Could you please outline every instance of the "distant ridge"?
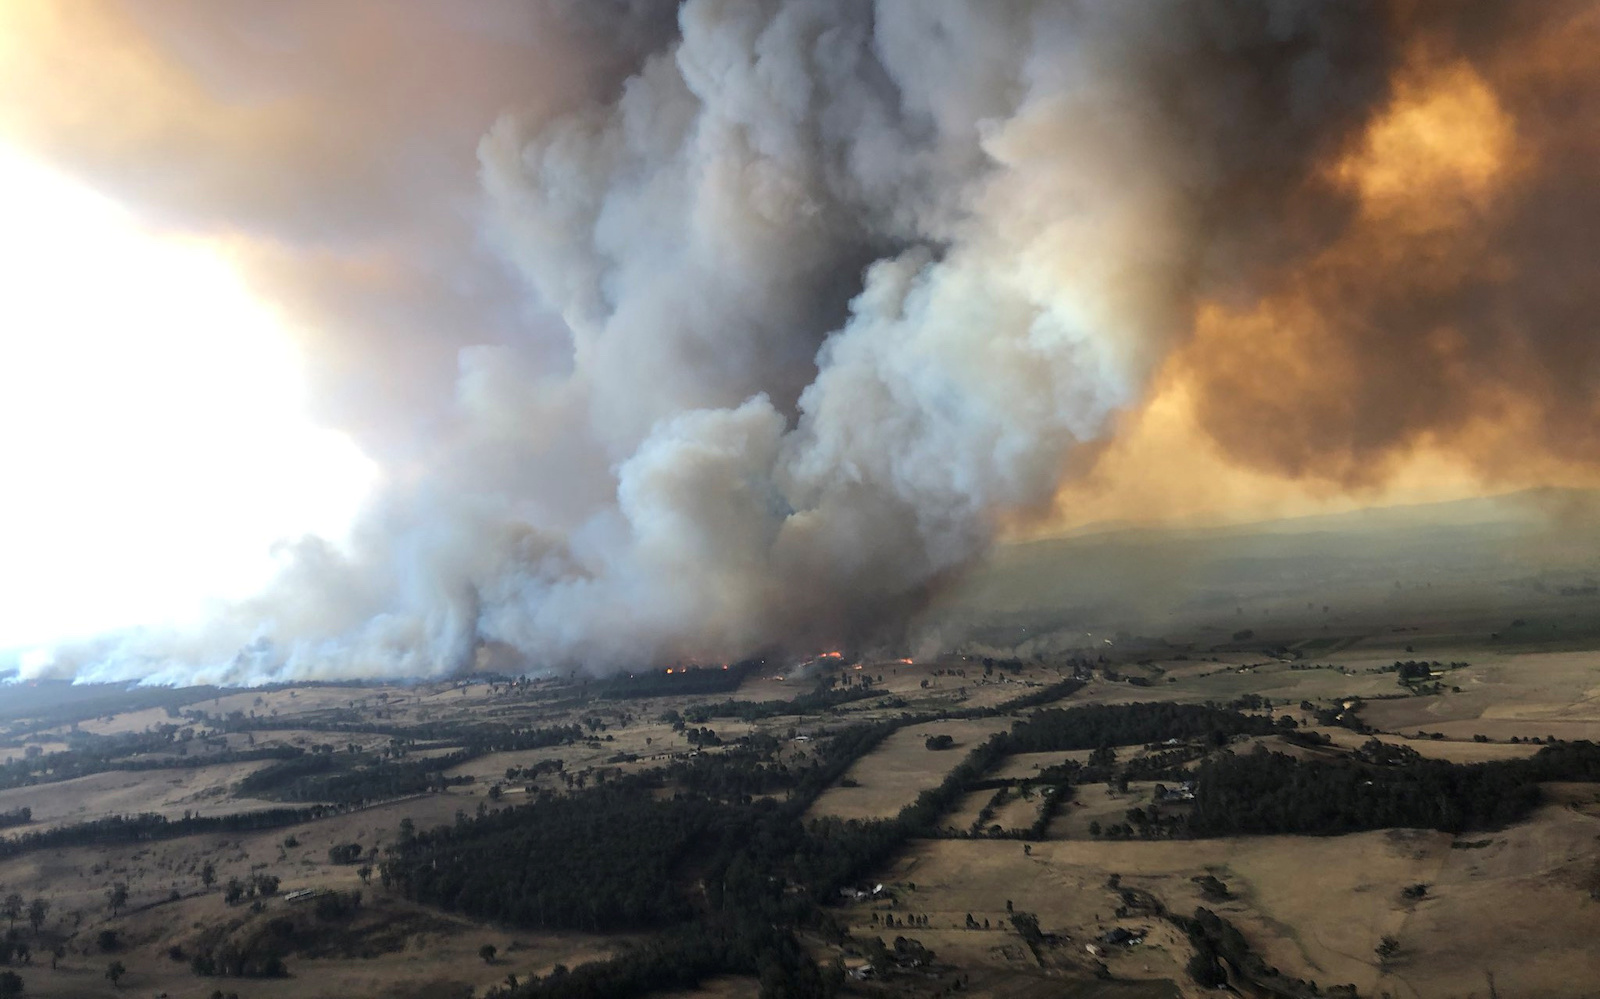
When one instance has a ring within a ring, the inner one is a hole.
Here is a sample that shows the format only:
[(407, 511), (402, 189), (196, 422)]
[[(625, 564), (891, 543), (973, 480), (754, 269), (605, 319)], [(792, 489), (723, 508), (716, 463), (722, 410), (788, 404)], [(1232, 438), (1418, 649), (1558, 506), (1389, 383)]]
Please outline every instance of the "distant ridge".
[(1426, 526), (1466, 526), (1501, 523), (1529, 524), (1567, 516), (1589, 517), (1600, 521), (1600, 490), (1553, 487), (1540, 487), (1486, 496), (1443, 501), (1369, 507), (1351, 511), (1229, 523), (1102, 521), (1084, 525), (1066, 532), (1014, 542), (1005, 547), (1022, 547), (1034, 544), (1108, 536), (1214, 537), (1231, 535), (1284, 534), (1348, 531), (1380, 531)]

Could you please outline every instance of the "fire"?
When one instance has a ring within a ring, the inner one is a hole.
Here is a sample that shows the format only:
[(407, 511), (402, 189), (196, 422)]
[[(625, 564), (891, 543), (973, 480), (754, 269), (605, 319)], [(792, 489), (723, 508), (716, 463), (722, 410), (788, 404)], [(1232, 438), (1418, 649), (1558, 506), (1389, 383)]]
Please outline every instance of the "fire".
[(914, 660), (911, 658), (901, 658), (895, 661), (899, 663), (899, 664), (910, 665), (914, 664)]
[(673, 674), (675, 672), (673, 668), (666, 668), (665, 672), (669, 675)]

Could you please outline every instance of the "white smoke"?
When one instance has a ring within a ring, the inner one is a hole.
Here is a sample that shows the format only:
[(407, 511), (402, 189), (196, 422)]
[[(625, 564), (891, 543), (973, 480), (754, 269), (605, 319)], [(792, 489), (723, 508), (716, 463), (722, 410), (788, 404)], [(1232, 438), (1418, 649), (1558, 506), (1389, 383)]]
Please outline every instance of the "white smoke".
[(1218, 204), (1266, 204), (1343, 112), (1370, 99), (1371, 74), (1331, 75), (1367, 48), (1359, 12), (1318, 5), (992, 3), (987, 0), (689, 0), (680, 7), (680, 37), (648, 58), (614, 98), (565, 113), (501, 119), (478, 150), (494, 238), (571, 336), (571, 368), (549, 372), (515, 346), (473, 348), (461, 356), (456, 427), (429, 464), (405, 471), (347, 551), (308, 541), (287, 554), (284, 578), (255, 602), (227, 609), (204, 636), (143, 636), (62, 655), (94, 675), (243, 681), (312, 676), (442, 673), (469, 665), (484, 644), (514, 651), (521, 666), (608, 669), (688, 658), (722, 662), (768, 649), (894, 643), (932, 588), (983, 554), (1005, 522), (1047, 505), (1075, 451), (1139, 396), (1150, 369), (1183, 329), (1197, 284), (1234, 264), (1216, 237)]

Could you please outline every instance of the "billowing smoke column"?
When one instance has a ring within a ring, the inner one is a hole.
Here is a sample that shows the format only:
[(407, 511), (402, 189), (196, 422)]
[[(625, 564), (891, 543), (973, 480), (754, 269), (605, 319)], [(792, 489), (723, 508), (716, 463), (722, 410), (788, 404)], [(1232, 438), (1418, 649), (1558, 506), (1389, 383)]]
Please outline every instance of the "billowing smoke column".
[[(768, 650), (895, 646), (929, 593), (984, 553), (1001, 529), (1048, 507), (1062, 478), (1173, 356), (1200, 370), (1195, 318), (1270, 305), (1293, 269), (1323, 258), (1363, 220), (1359, 184), (1330, 180), (1330, 166), (1356, 156), (1420, 50), (1444, 66), (1493, 50), (1494, 12), (1460, 5), (1325, 3), (1094, 3), (897, 0), (688, 0), (677, 28), (605, 99), (499, 121), (478, 150), (495, 240), (571, 338), (571, 366), (557, 371), (514, 346), (472, 348), (461, 355), (458, 423), (422, 471), (403, 474), (347, 553), (315, 541), (299, 546), (279, 584), (202, 635), (83, 651), (105, 671), (165, 679), (450, 672), (498, 649), (500, 666), (610, 669), (685, 659), (725, 660)], [(1227, 435), (1272, 449), (1236, 425), (1220, 391), (1205, 417)], [(1265, 388), (1240, 413), (1280, 418)], [(1380, 316), (1406, 338), (1412, 314), (1400, 309)], [(1316, 379), (1290, 365), (1274, 387)]]

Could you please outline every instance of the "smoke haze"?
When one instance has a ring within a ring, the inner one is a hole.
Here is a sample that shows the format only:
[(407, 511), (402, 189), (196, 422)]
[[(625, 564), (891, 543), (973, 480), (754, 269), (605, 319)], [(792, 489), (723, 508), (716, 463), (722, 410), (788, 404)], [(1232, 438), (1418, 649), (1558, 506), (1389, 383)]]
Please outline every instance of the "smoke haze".
[(1405, 456), (1429, 447), (1480, 475), (1586, 474), (1595, 462), (1597, 167), (1594, 5), (1350, 3), (1019, 3), (827, 0), (458, 6), (423, 3), (259, 8), (131, 3), (114, 29), (140, 38), (164, 100), (195, 112), (86, 134), (43, 112), (13, 128), (179, 227), (236, 231), (258, 286), (305, 321), (324, 413), (388, 462), (391, 483), (347, 545), (307, 539), (285, 550), (282, 578), (199, 633), (126, 635), (58, 653), (54, 668), (86, 676), (241, 682), (285, 677), (447, 673), (496, 656), (497, 667), (611, 669), (833, 647), (903, 649), (923, 606), (1008, 534), (1061, 520), (1151, 408), (1181, 398), (1180, 434), (1148, 446), (1130, 481), (1158, 479), (1164, 450), (1195, 440), (1256, 473), (1358, 490), (1391, 480)]

